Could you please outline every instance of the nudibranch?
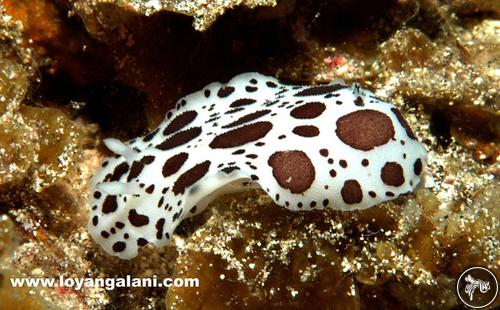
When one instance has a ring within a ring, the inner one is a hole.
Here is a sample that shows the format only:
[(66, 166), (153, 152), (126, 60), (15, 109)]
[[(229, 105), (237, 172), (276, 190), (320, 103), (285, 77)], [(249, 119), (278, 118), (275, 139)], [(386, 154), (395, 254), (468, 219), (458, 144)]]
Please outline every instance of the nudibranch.
[(426, 159), (426, 153), (399, 111), (393, 106), (356, 84), (349, 86), (341, 82), (318, 86), (290, 85), (257, 73), (244, 73), (235, 77), (225, 84), (211, 83), (199, 91), (181, 98), (167, 115), (165, 121), (149, 134), (124, 143), (116, 139), (105, 139), (104, 144), (117, 155), (106, 159), (91, 181), (89, 228), (90, 234), (108, 253), (126, 259), (136, 257), (139, 247), (149, 243), (159, 246), (169, 244), (175, 229), (182, 220), (203, 211), (216, 196), (249, 188), (262, 188), (277, 204), (294, 211), (329, 208), (348, 211), (368, 208), (410, 192), (419, 184)]

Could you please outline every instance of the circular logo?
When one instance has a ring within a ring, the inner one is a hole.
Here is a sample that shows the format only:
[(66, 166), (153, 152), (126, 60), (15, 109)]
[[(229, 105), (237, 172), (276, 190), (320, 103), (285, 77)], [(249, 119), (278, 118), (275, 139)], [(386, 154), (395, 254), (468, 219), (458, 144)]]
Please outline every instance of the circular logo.
[(498, 282), (494, 273), (488, 269), (483, 267), (471, 267), (463, 272), (458, 279), (456, 288), (459, 299), (466, 305), (472, 308), (482, 308), (486, 307), (494, 302), (498, 293)]

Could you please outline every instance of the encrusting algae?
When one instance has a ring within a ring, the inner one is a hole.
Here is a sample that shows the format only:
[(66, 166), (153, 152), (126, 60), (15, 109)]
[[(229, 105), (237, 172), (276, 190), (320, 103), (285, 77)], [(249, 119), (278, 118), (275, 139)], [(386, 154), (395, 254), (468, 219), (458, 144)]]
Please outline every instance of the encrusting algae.
[[(0, 300), (7, 309), (101, 308), (152, 309), (298, 307), (352, 309), (453, 308), (462, 306), (455, 293), (456, 278), (467, 268), (479, 264), (499, 274), (499, 125), (498, 104), (500, 27), (498, 1), (384, 1), (375, 5), (369, 1), (278, 1), (274, 8), (274, 1), (237, 1), (224, 1), (224, 7), (216, 8), (217, 1), (183, 7), (182, 11), (167, 6), (172, 1), (17, 1), (1, 1), (0, 46)], [(173, 234), (174, 245), (162, 248), (144, 246), (138, 256), (128, 262), (108, 255), (93, 241), (86, 229), (89, 179), (110, 153), (101, 142), (103, 138), (130, 139), (156, 127), (178, 98), (217, 80), (222, 81), (247, 71), (257, 71), (295, 84), (324, 85), (340, 77), (350, 84), (356, 82), (398, 108), (428, 152), (427, 180), (416, 192), (365, 210), (350, 212), (335, 211), (291, 212), (276, 205), (263, 191), (256, 190), (220, 197), (202, 214), (182, 222)], [(199, 277), (199, 288), (121, 288), (109, 291), (103, 288), (12, 288), (11, 277), (57, 277), (62, 276), (78, 278), (120, 277)]]

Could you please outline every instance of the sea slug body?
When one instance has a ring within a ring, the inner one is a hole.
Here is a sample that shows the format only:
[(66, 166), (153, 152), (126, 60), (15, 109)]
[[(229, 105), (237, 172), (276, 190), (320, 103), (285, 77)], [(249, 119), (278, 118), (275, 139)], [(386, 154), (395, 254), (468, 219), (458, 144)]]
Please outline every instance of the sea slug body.
[(426, 153), (397, 108), (356, 85), (350, 86), (340, 83), (318, 86), (287, 85), (274, 78), (255, 73), (245, 73), (237, 76), (225, 84), (213, 83), (196, 92), (181, 98), (160, 126), (147, 135), (124, 143), (114, 139), (105, 139), (105, 145), (117, 155), (106, 159), (91, 181), (89, 228), (90, 234), (108, 253), (126, 259), (136, 257), (139, 247), (149, 243), (162, 246), (170, 242), (174, 230), (181, 221), (204, 210), (210, 201), (218, 195), (261, 186), (277, 204), (294, 211), (329, 208), (348, 211), (367, 208), (413, 191), (420, 181), (423, 168), (426, 162)]

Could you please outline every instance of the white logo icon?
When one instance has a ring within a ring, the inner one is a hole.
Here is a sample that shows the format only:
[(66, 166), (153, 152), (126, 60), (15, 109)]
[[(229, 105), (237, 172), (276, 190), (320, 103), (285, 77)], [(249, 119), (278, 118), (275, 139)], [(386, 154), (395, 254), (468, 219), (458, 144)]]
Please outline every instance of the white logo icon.
[(473, 295), (476, 289), (479, 288), (481, 293), (485, 293), (489, 291), (490, 289), (489, 281), (485, 281), (478, 279), (474, 279), (470, 274), (465, 277), (465, 281), (469, 283), (465, 287), (465, 292), (469, 297), (470, 300), (473, 301)]
[(456, 286), (456, 291), (460, 301), (469, 307), (476, 309), (478, 309), (486, 307), (494, 302), (498, 293), (498, 282), (494, 273), (486, 268), (477, 266), (479, 267), (471, 267), (463, 272), (458, 279)]

